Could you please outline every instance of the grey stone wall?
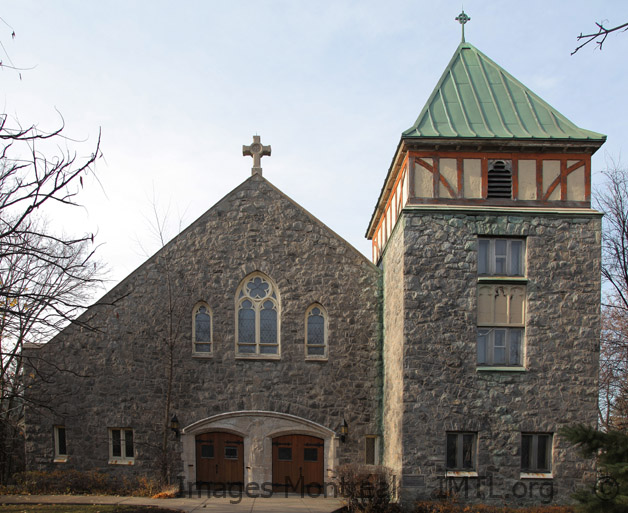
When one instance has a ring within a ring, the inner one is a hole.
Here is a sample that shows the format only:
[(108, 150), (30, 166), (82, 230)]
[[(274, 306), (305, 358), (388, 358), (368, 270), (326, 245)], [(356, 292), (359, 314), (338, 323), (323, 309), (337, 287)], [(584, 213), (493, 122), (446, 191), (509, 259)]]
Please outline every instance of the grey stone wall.
[[(43, 407), (29, 406), (25, 422), (29, 468), (51, 468), (53, 452), (52, 433), (54, 424), (66, 425), (69, 456), (64, 468), (95, 469), (142, 474), (157, 471), (167, 385), (168, 339), (176, 340), (172, 361), (174, 375), (171, 411), (177, 415), (182, 427), (215, 414), (240, 410), (264, 410), (296, 415), (336, 430), (345, 418), (351, 429), (347, 443), (339, 445), (338, 462), (364, 461), (364, 434), (378, 433), (380, 390), (380, 271), (351, 246), (276, 189), (257, 174), (238, 187), (104, 297), (101, 302), (114, 304), (91, 307), (83, 317), (96, 331), (69, 328), (41, 349), (29, 351), (39, 374), (30, 381), (29, 399)], [(242, 280), (253, 271), (265, 272), (277, 285), (281, 299), (281, 360), (240, 360), (235, 358), (235, 291)], [(306, 361), (304, 343), (305, 310), (314, 301), (326, 307), (329, 318), (329, 358), (327, 362)], [(212, 358), (195, 358), (191, 356), (192, 310), (197, 301), (206, 301), (213, 312), (214, 352)], [(136, 464), (126, 467), (108, 465), (108, 427), (131, 427), (135, 430)], [(180, 444), (169, 433), (172, 461), (179, 461)]]
[(405, 310), (404, 277), (405, 249), (404, 242), (404, 216), (398, 222), (387, 244), (382, 260), (384, 291), (384, 327), (385, 341), (383, 354), (384, 368), (384, 385), (383, 390), (384, 398), (382, 411), (383, 423), (383, 451), (382, 464), (387, 467), (398, 477), (402, 475), (402, 442), (404, 390), (404, 326)]
[[(468, 478), (468, 499), (501, 502), (543, 502), (551, 492), (553, 502), (568, 502), (572, 491), (593, 478), (593, 463), (585, 460), (557, 433), (562, 426), (578, 422), (596, 425), (596, 408), (600, 289), (600, 219), (598, 215), (524, 215), (518, 216), (405, 211), (404, 216), (404, 306), (403, 437), (402, 447), (404, 498), (427, 497), (446, 489), (446, 431), (470, 431), (478, 433), (478, 478)], [(526, 372), (478, 372), (476, 368), (477, 235), (525, 237), (527, 248)], [(554, 432), (553, 461), (553, 480), (520, 480), (520, 432)], [(465, 497), (464, 480), (455, 477), (448, 485), (463, 488), (457, 493)], [(384, 291), (392, 286), (385, 280)], [(390, 272), (385, 268), (384, 275), (387, 280)]]

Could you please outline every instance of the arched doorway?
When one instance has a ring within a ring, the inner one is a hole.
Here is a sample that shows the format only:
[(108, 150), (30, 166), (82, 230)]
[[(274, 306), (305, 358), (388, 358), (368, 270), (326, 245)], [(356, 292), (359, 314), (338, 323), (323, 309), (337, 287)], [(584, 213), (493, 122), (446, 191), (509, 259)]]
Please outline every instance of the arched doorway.
[(244, 484), (244, 470), (243, 437), (225, 432), (207, 432), (196, 435), (196, 483), (212, 486), (221, 485)]
[[(324, 475), (320, 478), (320, 470), (312, 477), (303, 475), (310, 482), (324, 482), (333, 478), (333, 472), (338, 463), (336, 455), (337, 439), (334, 431), (310, 420), (285, 413), (254, 410), (221, 413), (195, 422), (186, 426), (181, 433), (183, 478), (183, 486), (190, 489), (194, 488), (198, 480), (207, 481), (221, 479), (232, 482), (238, 482), (242, 473), (232, 476), (216, 473), (216, 463), (220, 472), (221, 465), (216, 459), (219, 450), (218, 440), (214, 438), (213, 449), (207, 448), (202, 449), (202, 445), (212, 445), (200, 435), (220, 434), (224, 436), (231, 434), (229, 440), (243, 442), (243, 445), (238, 444), (238, 459), (242, 453), (243, 458), (238, 463), (238, 469), (243, 469), (243, 481), (245, 486), (249, 483), (273, 483), (273, 440), (279, 437), (291, 435), (313, 436), (315, 445), (306, 448), (316, 448), (316, 457), (320, 462), (302, 461), (307, 469), (314, 463), (320, 463)], [(307, 460), (314, 459), (314, 451), (308, 451)], [(215, 459), (210, 458), (212, 449)], [(306, 455), (303, 451), (301, 458), (305, 459)], [(204, 449), (206, 458), (201, 457)], [(224, 459), (224, 445), (221, 451)], [(230, 455), (236, 454), (232, 449)], [(282, 481), (285, 485), (285, 474)], [(302, 451), (307, 447), (302, 445)], [(213, 470), (208, 466), (213, 464)]]
[(324, 440), (317, 437), (298, 434), (292, 434), (275, 437), (272, 441), (272, 459), (273, 491), (277, 492), (300, 493), (306, 492), (311, 493), (321, 493), (324, 486)]

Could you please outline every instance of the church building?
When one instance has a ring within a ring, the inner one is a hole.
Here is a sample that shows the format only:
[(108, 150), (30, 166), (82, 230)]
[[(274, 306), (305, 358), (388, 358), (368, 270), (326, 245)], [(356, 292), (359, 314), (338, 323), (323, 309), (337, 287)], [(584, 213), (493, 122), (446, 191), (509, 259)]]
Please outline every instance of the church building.
[(452, 491), (469, 500), (489, 502), (568, 502), (573, 491), (595, 480), (594, 461), (585, 460), (560, 434), (561, 427), (576, 423), (596, 425), (600, 306), (601, 214), (591, 208), (591, 156), (605, 141), (604, 135), (579, 128), (463, 38), (415, 123), (402, 133), (368, 223), (365, 236), (372, 241), (372, 262), (263, 177), (260, 158), (271, 153), (258, 137), (243, 152), (254, 157), (254, 173), (84, 313), (81, 325), (70, 325), (46, 345), (27, 347), (26, 461), (30, 469), (95, 469), (120, 475), (157, 475), (166, 467), (173, 482), (180, 478), (185, 487), (214, 483), (265, 484), (275, 492), (293, 491), (300, 484), (316, 488), (333, 481), (339, 466), (350, 463), (390, 468), (401, 500), (436, 497)]

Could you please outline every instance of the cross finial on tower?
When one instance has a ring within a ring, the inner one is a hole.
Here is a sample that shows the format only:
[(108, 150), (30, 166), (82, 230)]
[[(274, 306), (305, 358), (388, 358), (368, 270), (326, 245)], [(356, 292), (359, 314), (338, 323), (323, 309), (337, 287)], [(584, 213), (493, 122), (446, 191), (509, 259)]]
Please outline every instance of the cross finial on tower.
[(457, 21), (461, 24), (462, 30), (462, 42), (465, 42), (465, 32), (464, 28), (466, 23), (472, 19), (465, 13), (463, 8), (462, 12), (454, 19)]
[(252, 156), (253, 160), (252, 175), (258, 173), (262, 176), (261, 159), (262, 156), (271, 156), (271, 146), (269, 145), (265, 146), (261, 144), (259, 135), (253, 135), (253, 142), (250, 146), (243, 145), (243, 156)]

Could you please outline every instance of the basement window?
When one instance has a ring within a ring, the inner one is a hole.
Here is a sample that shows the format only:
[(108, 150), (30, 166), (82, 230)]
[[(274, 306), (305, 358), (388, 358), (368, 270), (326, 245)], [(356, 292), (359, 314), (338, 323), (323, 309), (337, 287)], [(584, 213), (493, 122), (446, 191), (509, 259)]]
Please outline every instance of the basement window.
[(109, 464), (114, 464), (133, 465), (135, 456), (134, 445), (134, 433), (132, 428), (109, 428)]

